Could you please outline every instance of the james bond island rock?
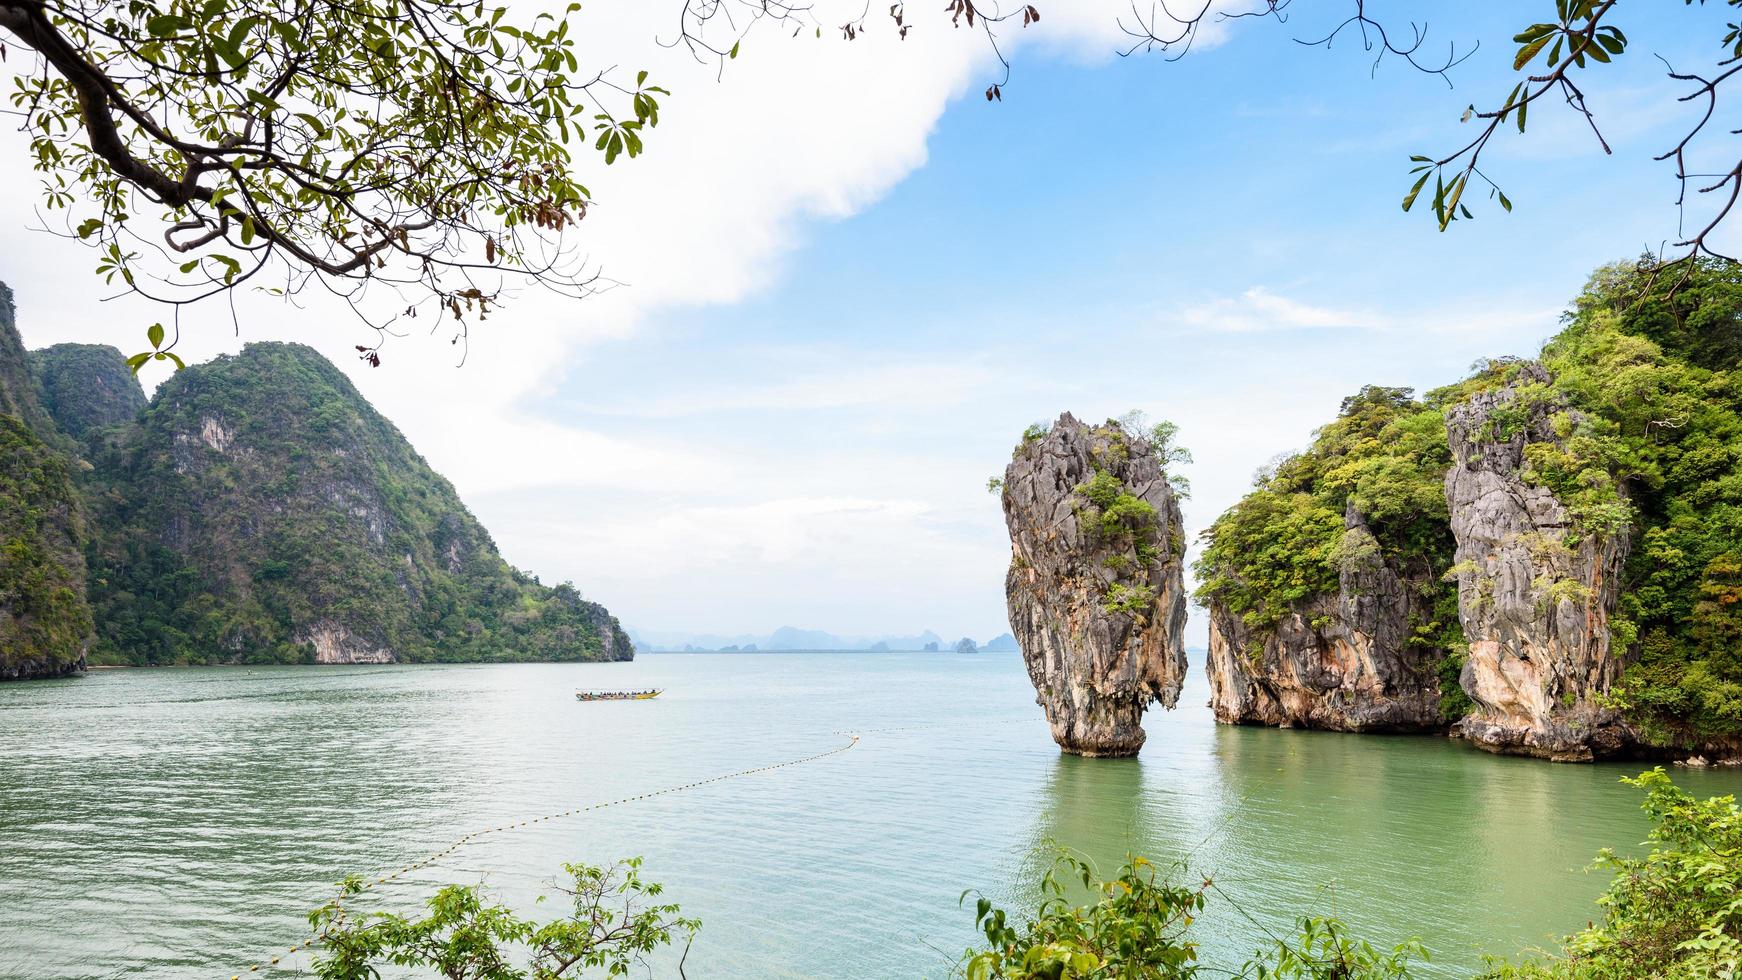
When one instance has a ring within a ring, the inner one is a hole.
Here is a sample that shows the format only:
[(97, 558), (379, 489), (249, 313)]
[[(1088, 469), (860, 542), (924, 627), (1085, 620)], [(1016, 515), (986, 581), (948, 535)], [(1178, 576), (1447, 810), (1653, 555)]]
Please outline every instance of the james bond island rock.
[(55, 676), (83, 669), (92, 632), (92, 618), (85, 594), (84, 531), (80, 503), (71, 471), (72, 459), (62, 451), (62, 440), (37, 400), (30, 380), (21, 340), (15, 328), (11, 292), (0, 283), (0, 681)]
[(1112, 422), (1091, 429), (1067, 413), (1049, 429), (1036, 425), (1026, 433), (1005, 473), (1001, 498), (1014, 552), (1006, 583), (1009, 620), (1056, 741), (1065, 751), (1087, 756), (1128, 756), (1137, 753), (1146, 739), (1140, 720), (1151, 701), (1171, 709), (1177, 702), (1187, 665), (1182, 640), (1187, 606), (1183, 580), (1184, 539), (1178, 502), (1163, 467), (1178, 450), (1169, 448), (1172, 426), (1156, 427), (1159, 444), (1136, 424)]
[(128, 367), (124, 355), (113, 346), (64, 343), (30, 351), (27, 356), (41, 403), (61, 431), (76, 439), (84, 439), (90, 432), (133, 421), (147, 402), (142, 388)]
[(104, 532), (93, 552), (92, 583), (99, 630), (93, 661), (121, 663), (227, 662), (562, 661), (631, 659), (632, 646), (612, 615), (565, 584), (549, 588), (505, 564), (485, 529), (396, 429), (367, 403), (342, 372), (310, 348), (292, 344), (249, 344), (241, 354), (190, 367), (165, 380), (137, 423), (100, 447), (91, 481)]
[(1456, 684), (1458, 640), (1455, 589), (1440, 581), (1454, 550), (1440, 487), (1450, 461), (1437, 396), (1419, 403), (1409, 389), (1369, 387), (1344, 401), (1338, 419), (1319, 430), (1311, 447), (1261, 473), (1255, 489), (1213, 524), (1196, 567), (1200, 584), (1197, 597), (1211, 615), (1207, 664), (1213, 713), (1221, 723), (1318, 728), (1345, 732), (1442, 730), (1464, 705)]
[(1533, 447), (1562, 450), (1563, 436), (1584, 421), (1554, 390), (1549, 373), (1537, 363), (1523, 363), (1503, 387), (1474, 395), (1447, 412), (1448, 436), (1456, 463), (1446, 476), (1445, 491), (1457, 544), (1456, 562), (1460, 615), (1469, 647), (1461, 684), (1476, 705), (1458, 728), (1472, 742), (1491, 751), (1532, 755), (1559, 761), (1585, 761), (1627, 749), (1633, 737), (1619, 713), (1604, 703), (1624, 669), (1625, 648), (1614, 643), (1609, 623), (1616, 607), (1631, 536), (1625, 523), (1602, 532), (1577, 527), (1567, 505), (1550, 488), (1534, 482)]

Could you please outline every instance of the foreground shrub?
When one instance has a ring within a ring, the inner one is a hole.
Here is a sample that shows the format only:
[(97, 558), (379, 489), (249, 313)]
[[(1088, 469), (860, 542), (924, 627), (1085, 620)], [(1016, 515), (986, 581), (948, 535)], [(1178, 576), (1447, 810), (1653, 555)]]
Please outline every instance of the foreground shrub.
[(1599, 901), (1604, 920), (1568, 938), (1561, 957), (1498, 967), (1487, 976), (1501, 980), (1636, 980), (1641, 977), (1668, 980), (1733, 980), (1742, 974), (1742, 814), (1733, 795), (1699, 800), (1675, 786), (1661, 768), (1625, 781), (1647, 791), (1643, 807), (1656, 823), (1648, 840), (1652, 850), (1644, 858), (1628, 858), (1605, 848), (1593, 867), (1613, 870), (1613, 881)]
[(313, 966), (321, 980), (378, 980), (381, 966), (403, 967), (457, 980), (551, 980), (584, 975), (626, 976), (651, 953), (679, 938), (687, 945), (701, 923), (681, 917), (679, 905), (658, 903), (663, 887), (640, 879), (640, 859), (629, 859), (609, 868), (565, 864), (570, 883), (560, 889), (570, 899), (571, 914), (543, 925), (520, 917), (506, 906), (488, 903), (479, 887), (447, 885), (427, 902), (428, 914), (418, 919), (378, 912), (350, 920), (342, 903), (364, 891), (364, 881), (354, 876), (341, 883), (341, 896), (311, 913), (309, 919), (327, 952)]
[[(1345, 927), (1336, 919), (1301, 917), (1296, 936), (1278, 939), (1272, 948), (1261, 950), (1238, 973), (1199, 964), (1197, 945), (1186, 936), (1215, 886), (1208, 877), (1192, 888), (1171, 884), (1148, 859), (1133, 856), (1113, 880), (1097, 881), (1091, 865), (1071, 855), (1062, 853), (1042, 881), (1043, 900), (1032, 918), (1013, 926), (1008, 914), (983, 897), (977, 899), (975, 921), (986, 937), (986, 947), (965, 952), (958, 974), (969, 980), (1170, 980), (1206, 974), (1273, 980), (1408, 980), (1410, 962), (1427, 954), (1414, 940), (1386, 952), (1349, 936)], [(1090, 905), (1073, 905), (1064, 895), (1072, 878), (1100, 897)]]

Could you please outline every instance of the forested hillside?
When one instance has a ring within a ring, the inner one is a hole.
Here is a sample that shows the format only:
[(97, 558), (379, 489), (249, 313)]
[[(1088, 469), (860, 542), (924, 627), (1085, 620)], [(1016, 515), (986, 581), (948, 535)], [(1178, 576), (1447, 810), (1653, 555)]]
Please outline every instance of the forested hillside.
[(503, 561), (492, 540), (454, 491), (331, 363), (304, 345), (262, 344), (176, 373), (148, 403), (117, 349), (66, 343), (27, 354), (16, 330), (10, 292), (0, 288), (0, 679), (52, 675), (94, 664), (624, 660), (632, 657), (631, 644), (614, 617), (568, 584), (547, 587)]
[(0, 283), (0, 679), (54, 676), (83, 667), (93, 624), (85, 598), (84, 538), (80, 504), (62, 439), (38, 401), (25, 364), (22, 342), (16, 329), (12, 293)]

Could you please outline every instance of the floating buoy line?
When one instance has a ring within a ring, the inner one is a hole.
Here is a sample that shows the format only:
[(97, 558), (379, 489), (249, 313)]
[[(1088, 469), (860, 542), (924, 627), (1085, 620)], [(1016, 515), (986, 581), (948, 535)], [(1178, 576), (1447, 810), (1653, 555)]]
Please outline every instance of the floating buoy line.
[[(362, 889), (366, 892), (428, 866), (479, 839), (491, 835), (590, 812), (699, 788), (716, 783), (812, 762), (848, 751), (860, 742), (860, 735), (844, 731), (831, 733), (848, 740), (844, 744), (826, 751), (773, 764), (742, 770), (636, 795), (574, 808), (475, 831), (456, 839), (446, 847), (422, 859), (366, 882)], [(246, 971), (232, 975), (230, 980), (241, 980), (245, 976), (279, 965), (284, 957), (308, 950), (319, 944), (326, 934), (314, 933), (302, 942), (288, 947), (285, 953), (273, 956), (249, 966)], [(898, 731), (907, 729), (879, 729), (874, 731)], [(916, 728), (935, 726), (910, 726)], [(341, 906), (340, 919), (344, 916)]]
[[(847, 740), (844, 744), (826, 751), (773, 764), (741, 770), (645, 793), (579, 807), (475, 831), (456, 839), (446, 847), (419, 860), (365, 882), (362, 891), (367, 892), (428, 866), (481, 838), (490, 835), (666, 795), (682, 792), (729, 780), (808, 763), (846, 752), (856, 746), (864, 735), (962, 727), (962, 722), (943, 722), (869, 729), (837, 730), (830, 733)], [(242, 972), (233, 974), (229, 980), (241, 980), (245, 977), (279, 965), (285, 957), (311, 950), (325, 937), (325, 933), (314, 933), (300, 943), (288, 947), (285, 952), (255, 963)], [(1033, 724), (1032, 719), (1009, 719), (988, 724)], [(341, 905), (338, 919), (344, 921), (344, 910)]]

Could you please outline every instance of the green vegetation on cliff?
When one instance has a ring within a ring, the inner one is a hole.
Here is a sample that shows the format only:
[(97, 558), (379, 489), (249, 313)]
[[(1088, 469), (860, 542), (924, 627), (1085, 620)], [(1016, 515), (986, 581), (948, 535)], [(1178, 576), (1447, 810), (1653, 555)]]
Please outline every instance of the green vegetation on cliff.
[(137, 425), (124, 431), (95, 458), (93, 509), (105, 532), (92, 552), (92, 599), (99, 623), (93, 662), (142, 664), (236, 662), (628, 659), (631, 646), (612, 616), (567, 585), (548, 588), (508, 566), (454, 491), (363, 398), (339, 370), (307, 346), (252, 343), (239, 355), (188, 368), (165, 382)]
[(31, 377), (23, 342), (16, 328), (13, 294), (4, 283), (0, 283), (0, 415), (9, 415), (19, 419), (26, 429), (45, 442), (58, 445), (61, 440), (49, 415), (41, 405)]
[(12, 293), (0, 283), (0, 679), (54, 676), (82, 667), (93, 623), (86, 600), (81, 507), (60, 435), (38, 401), (26, 367), (23, 344), (15, 328)]
[[(1567, 510), (1577, 535), (1620, 536), (1631, 542), (1610, 637), (1629, 665), (1612, 699), (1648, 742), (1686, 748), (1742, 742), (1742, 270), (1716, 261), (1694, 266), (1688, 276), (1652, 276), (1648, 265), (1622, 263), (1599, 269), (1565, 318), (1565, 327), (1540, 353), (1550, 381), (1532, 381), (1515, 360), (1488, 361), (1466, 380), (1416, 401), (1407, 390), (1371, 387), (1344, 401), (1338, 419), (1318, 431), (1312, 446), (1260, 473), (1255, 490), (1212, 524), (1197, 564), (1199, 602), (1220, 602), (1257, 630), (1269, 629), (1302, 604), (1338, 590), (1341, 563), (1368, 547), (1436, 593), (1430, 620), (1413, 625), (1415, 640), (1445, 650), (1441, 674), (1448, 715), (1458, 714), (1457, 672), (1461, 642), (1455, 586), (1442, 580), (1454, 556), (1442, 481), (1451, 465), (1443, 410), (1478, 391), (1511, 383), (1516, 396), (1489, 419), (1483, 438), (1503, 442), (1515, 437), (1535, 411), (1548, 410), (1555, 439), (1527, 443), (1525, 481), (1550, 489)], [(1542, 583), (1545, 604), (1564, 598), (1575, 582)], [(1347, 529), (1346, 507), (1361, 515), (1372, 537)]]
[(1630, 648), (1635, 661), (1624, 675), (1618, 700), (1648, 738), (1671, 745), (1735, 740), (1742, 735), (1742, 272), (1729, 263), (1709, 262), (1697, 266), (1684, 284), (1673, 273), (1656, 279), (1633, 263), (1599, 269), (1541, 358), (1555, 380), (1540, 395), (1572, 406), (1553, 419), (1564, 444), (1531, 444), (1529, 479), (1556, 491), (1585, 534), (1629, 533), (1632, 541), (1617, 615), (1610, 625), (1617, 647)]
[[(1457, 685), (1461, 636), (1458, 625), (1456, 586), (1442, 580), (1455, 552), (1442, 485), (1451, 460), (1442, 408), (1460, 389), (1442, 389), (1419, 401), (1408, 388), (1369, 386), (1342, 401), (1337, 419), (1318, 430), (1307, 450), (1285, 457), (1259, 473), (1254, 490), (1213, 523), (1204, 534), (1205, 546), (1196, 564), (1199, 603), (1221, 602), (1257, 632), (1266, 631), (1310, 600), (1338, 591), (1342, 566), (1367, 560), (1375, 549), (1383, 560), (1432, 596), (1423, 608), (1432, 612), (1410, 623), (1410, 643), (1440, 661), (1443, 708), (1454, 719), (1468, 706)], [(1354, 512), (1363, 526), (1351, 527), (1345, 516)]]
[(28, 352), (27, 358), (41, 404), (62, 432), (76, 439), (83, 439), (88, 432), (131, 421), (146, 404), (146, 397), (120, 351), (112, 346), (64, 343)]
[(92, 630), (91, 612), (86, 603), (79, 502), (67, 464), (58, 451), (35, 436), (16, 416), (0, 413), (0, 679), (58, 675), (81, 666)]

